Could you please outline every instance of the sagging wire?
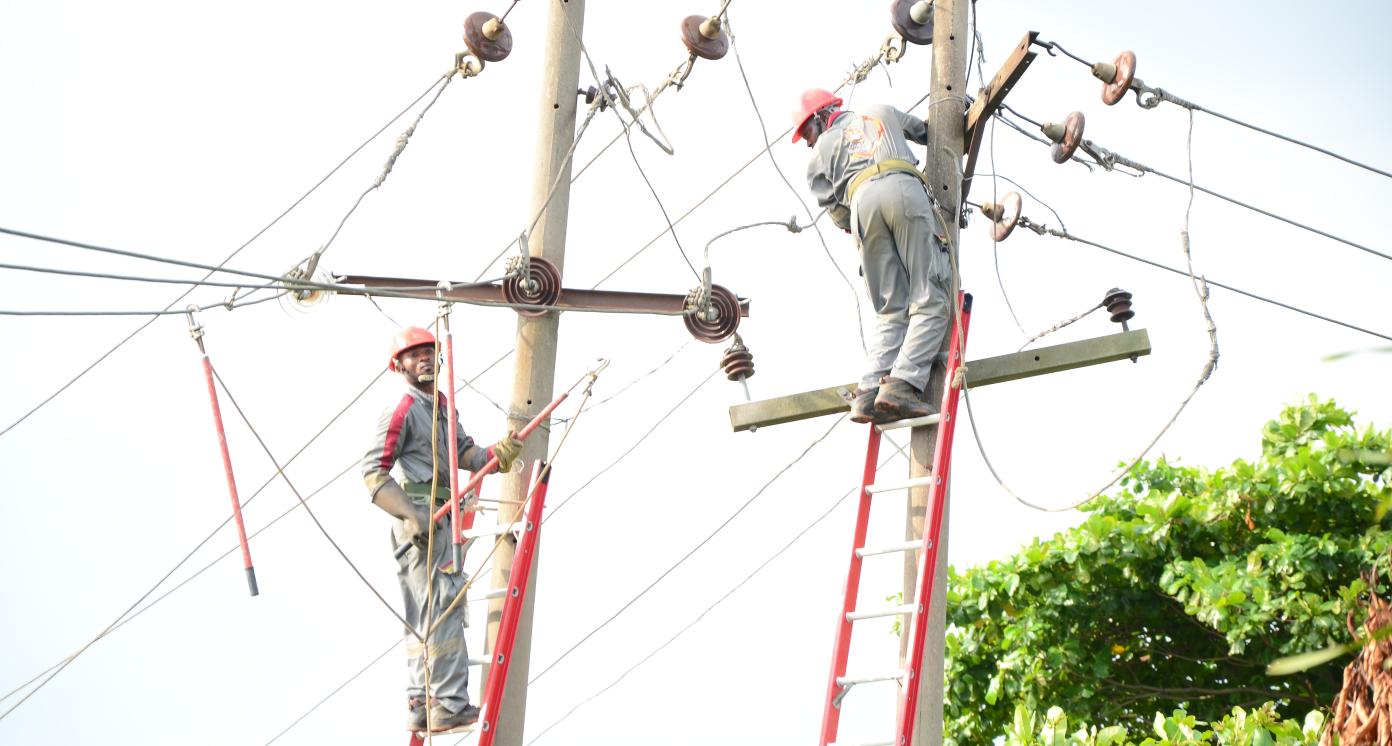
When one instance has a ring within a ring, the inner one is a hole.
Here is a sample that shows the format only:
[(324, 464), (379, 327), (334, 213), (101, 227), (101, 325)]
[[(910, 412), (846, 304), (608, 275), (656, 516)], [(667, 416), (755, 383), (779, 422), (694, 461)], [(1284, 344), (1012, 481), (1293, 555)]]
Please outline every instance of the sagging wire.
[[(1239, 126), (1303, 147), (1377, 174), (1392, 178), (1392, 173), (1372, 166), (1293, 137), (1278, 133), (1188, 101), (1158, 87), (1150, 87), (1138, 78), (1133, 78), (1129, 87), (1136, 92), (1136, 104), (1143, 109), (1154, 109), (1163, 101), (1179, 106), (1190, 112), (1199, 111)], [(1099, 66), (1105, 63), (1093, 63), (1068, 51), (1056, 42), (1036, 40), (1035, 44), (1045, 48), (1052, 57), (1057, 51), (1089, 68), (1095, 76), (1099, 76)]]
[(1173, 182), (1263, 215), (1287, 224), (1388, 260), (1392, 260), (1392, 254), (1382, 252), (1363, 244), (1341, 237), (1281, 215), (1228, 196), (1137, 162), (1101, 146), (1090, 140), (1083, 139), (1079, 147), (1093, 156), (1104, 170), (1114, 171), (1122, 167), (1135, 171), (1137, 175), (1152, 174)]
[(849, 414), (843, 414), (821, 435), (814, 440), (796, 457), (780, 469), (777, 473), (712, 531), (674, 563), (662, 572), (651, 582), (600, 624), (582, 637), (529, 680), (528, 685), (534, 684), (573, 652), (616, 619), (700, 550), (727, 527), (788, 471), (805, 457), (818, 445), (830, 436), (831, 432), (847, 418)]
[[(772, 166), (803, 209), (811, 226), (815, 228), (816, 234), (828, 260), (841, 278), (852, 296), (856, 311), (856, 326), (863, 353), (868, 349), (864, 329), (864, 317), (860, 300), (860, 294), (835, 259), (821, 230), (817, 224), (825, 210), (814, 217), (807, 203), (780, 167), (769, 148), (765, 147), (761, 154), (767, 154)], [(740, 74), (760, 128), (762, 141), (768, 142), (768, 130), (754, 94), (739, 52), (734, 31), (727, 23), (731, 49), (734, 53), (737, 68)], [(876, 59), (881, 64), (886, 54), (884, 46)], [(795, 223), (790, 218), (789, 231), (798, 232), (791, 227)], [(893, 58), (899, 59), (901, 52)]]
[(1104, 485), (1080, 500), (1064, 506), (1046, 506), (1019, 495), (1006, 484), (993, 465), (982, 442), (979, 428), (974, 416), (965, 375), (961, 376), (961, 388), (976, 444), (986, 466), (1001, 488), (1015, 500), (1028, 507), (1044, 512), (1062, 512), (1076, 509), (1099, 497), (1119, 481), (1141, 462), (1173, 425), (1215, 370), (1219, 359), (1216, 328), (1207, 304), (1209, 295), (1207, 281), (1194, 274), (1189, 239), (1189, 216), (1193, 198), (1192, 117), (1191, 113), (1188, 141), (1190, 201), (1185, 213), (1184, 226), (1180, 234), (1181, 246), (1186, 260), (1187, 274), (1193, 286), (1205, 320), (1210, 343), (1210, 349), (1198, 379), (1167, 422), (1134, 459), (1116, 471)]
[[(307, 199), (362, 150), (419, 103), (441, 82), (437, 79), (408, 105), (353, 150), (288, 207), (229, 254), (218, 266), (225, 265), (278, 223)], [(0, 431), (1, 438), (69, 388), (143, 331), (185, 299), (196, 287), (191, 287), (175, 298), (158, 314), (150, 314), (151, 318), (143, 323), (50, 394)], [(127, 315), (121, 313), (104, 315)], [(211, 276), (211, 271), (204, 279)]]
[[(781, 547), (766, 558), (742, 579), (703, 610), (693, 619), (663, 643), (649, 652), (607, 685), (574, 706), (563, 716), (550, 724), (528, 742), (529, 746), (569, 717), (582, 707), (610, 690), (630, 674), (653, 658), (701, 621), (712, 611), (723, 603), (797, 543), (815, 527), (827, 518), (851, 496), (858, 493), (861, 488), (856, 486), (838, 497), (828, 508), (799, 531)], [(895, 458), (903, 454), (907, 446), (895, 444), (897, 450), (880, 461), (878, 468), (882, 468)]]
[(381, 661), (390, 653), (403, 643), (398, 639), (393, 641), (389, 646), (365, 665), (303, 713), (278, 733), (266, 742), (266, 746), (268, 746), (278, 740), (329, 700)]

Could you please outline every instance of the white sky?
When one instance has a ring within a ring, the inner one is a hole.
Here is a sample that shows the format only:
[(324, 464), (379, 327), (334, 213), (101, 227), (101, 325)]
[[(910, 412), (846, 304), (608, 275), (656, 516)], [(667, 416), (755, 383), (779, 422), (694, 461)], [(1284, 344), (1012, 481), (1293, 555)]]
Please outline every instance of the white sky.
[[(214, 264), (252, 235), (451, 65), (467, 13), (505, 8), (450, 4), (83, 2), (0, 4), (0, 226)], [(7, 692), (90, 640), (227, 515), (227, 497), (196, 351), (181, 316), (165, 317), (0, 441), (0, 595), (6, 602), (0, 688)], [(249, 600), (235, 555), (99, 643), (0, 724), (4, 743), (264, 743), (392, 643), (396, 626), (299, 509), (251, 542), (263, 594)], [(1383, 3), (1239, 2), (1130, 4), (983, 2), (979, 10), (989, 76), (1029, 28), (1089, 59), (1136, 50), (1139, 77), (1189, 100), (1386, 168), (1392, 164), (1381, 30), (1389, 19)], [(1155, 352), (1142, 359), (979, 390), (973, 398), (983, 441), (1008, 484), (1034, 501), (1062, 505), (1085, 495), (1152, 438), (1199, 375), (1208, 345), (1188, 280), (1082, 246), (1019, 231), (999, 247), (1000, 272), (1020, 321), (1032, 334), (1082, 310), (1115, 285), (1130, 290)], [(853, 513), (849, 500), (678, 640), (538, 743), (809, 743), (816, 734)], [(742, 391), (718, 376), (545, 528), (532, 667), (538, 672), (691, 549), (832, 423), (816, 420), (734, 435), (726, 414)], [(474, 79), (453, 82), (420, 126), (384, 188), (366, 199), (323, 260), (331, 272), (470, 280), (528, 221), (546, 1), (524, 0), (510, 17), (515, 53)], [(1323, 356), (1386, 342), (1215, 289), (1211, 303), (1223, 355), (1217, 372), (1156, 451), (1209, 467), (1256, 454), (1261, 423), (1312, 390), (1359, 411), (1361, 421), (1392, 425), (1386, 354), (1323, 362)], [(531, 688), (527, 733), (535, 735), (677, 632), (858, 483), (864, 430), (844, 424), (665, 581)], [(272, 304), (201, 314), (213, 363), (279, 459), (286, 459), (377, 374), (393, 324), (363, 299), (340, 297), (305, 314)], [(861, 369), (852, 296), (814, 236), (761, 228), (714, 244), (715, 280), (754, 300), (740, 331), (756, 356), (756, 398), (849, 382)], [(1211, 277), (1389, 334), (1385, 260), (1199, 195), (1190, 223), (1195, 267)], [(1392, 189), (1384, 178), (1198, 113), (1193, 138), (1196, 182), (1386, 252), (1381, 220)], [(730, 11), (759, 109), (776, 133), (803, 87), (835, 85), (889, 33), (885, 4), (735, 2)], [(1170, 182), (1053, 165), (1043, 147), (999, 126), (994, 167), (1051, 205), (1075, 234), (1177, 267), (1187, 192)], [(759, 150), (761, 134), (733, 56), (697, 64), (684, 90), (664, 93), (656, 107), (676, 157), (635, 136), (632, 145), (671, 215), (681, 214)], [(1157, 169), (1184, 176), (1187, 115), (1178, 107), (1105, 106), (1084, 67), (1042, 53), (1008, 100), (1041, 121), (1083, 110), (1089, 139)], [(621, 142), (575, 184), (565, 284), (589, 287), (666, 226)], [(557, 464), (550, 499), (556, 504), (625, 450), (715, 366), (724, 347), (691, 343), (671, 364), (581, 420)], [(141, 318), (4, 318), (0, 330), (7, 357), (0, 426), (16, 419), (140, 323)], [(987, 561), (1078, 521), (1079, 513), (1045, 514), (1018, 505), (987, 473), (967, 427), (957, 438), (949, 558), (958, 568)], [(677, 24), (718, 4), (591, 2), (584, 37), (595, 60), (625, 82), (655, 85), (685, 57)], [(562, 320), (558, 388), (570, 385), (598, 355), (615, 360), (595, 390), (602, 398), (655, 367), (689, 338), (677, 319), (571, 314)], [(391, 151), (403, 119), (232, 265), (277, 274), (322, 244)], [(394, 651), (282, 738), (281, 743), (379, 743), (402, 738), (401, 652)], [(772, 154), (797, 187), (796, 198), (764, 157), (676, 229), (693, 262), (712, 235), (741, 224), (803, 214), (805, 149), (781, 143)], [(161, 309), (179, 288), (0, 271), (0, 309)], [(310, 502), (321, 520), (382, 594), (398, 603), (385, 516), (369, 504), (354, 470)], [(964, 286), (976, 295), (969, 358), (1012, 352), (1023, 342), (997, 287), (990, 242), (979, 217), (963, 235)], [(361, 457), (378, 411), (398, 390), (390, 380), (376, 386), (287, 471), (305, 494)], [(4, 237), (0, 262), (189, 279), (190, 271)], [(516, 321), (507, 309), (457, 308), (459, 370), (476, 371), (511, 346)], [(685, 294), (695, 281), (665, 237), (602, 287)], [(852, 100), (909, 106), (927, 92), (930, 52), (912, 47), (905, 59), (861, 83)], [(846, 739), (882, 737), (892, 725), (892, 691), (856, 691), (842, 723)], [(273, 472), (225, 398), (229, 442), (244, 500)], [(852, 670), (885, 670), (897, 649), (886, 624), (858, 635)], [(499, 436), (503, 418), (481, 395), (459, 394), (464, 427), (485, 443)], [(296, 503), (279, 481), (245, 510), (254, 531)], [(868, 566), (864, 599), (898, 590), (898, 560)], [(619, 131), (606, 111), (577, 148), (583, 164)], [(824, 231), (837, 265), (860, 287), (850, 237)], [(175, 576), (175, 583), (236, 544), (228, 527)], [(1097, 314), (1049, 339), (1055, 343), (1117, 331)], [(488, 398), (509, 400), (511, 360), (477, 382)], [(872, 535), (899, 535), (903, 509), (892, 501), (873, 515)], [(433, 303), (381, 303), (401, 323), (428, 323)], [(1046, 207), (1026, 197), (1025, 215), (1056, 227)], [(192, 299), (215, 304), (231, 291), (205, 287)], [(992, 171), (988, 141), (978, 172)]]

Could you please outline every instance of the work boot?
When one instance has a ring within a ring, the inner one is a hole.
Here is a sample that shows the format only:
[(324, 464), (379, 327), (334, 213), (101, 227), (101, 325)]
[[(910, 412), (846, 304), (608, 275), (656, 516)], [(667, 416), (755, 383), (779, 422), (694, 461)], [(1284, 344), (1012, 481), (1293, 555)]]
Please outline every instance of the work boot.
[(478, 708), (470, 704), (464, 705), (462, 709), (457, 712), (452, 712), (438, 702), (433, 702), (429, 710), (431, 732), (438, 733), (474, 724), (478, 721), (480, 713)]
[(886, 413), (878, 411), (875, 405), (876, 397), (879, 391), (879, 387), (864, 389), (857, 387), (853, 394), (850, 421), (857, 423), (866, 423), (883, 424), (892, 420)]
[(417, 698), (411, 698), (408, 702), (409, 711), (408, 722), (408, 730), (414, 732), (424, 732), (427, 727), (427, 708), (424, 700)]
[(880, 388), (875, 400), (875, 410), (889, 417), (890, 421), (928, 416), (938, 412), (933, 404), (920, 400), (921, 392), (906, 381), (892, 377), (886, 377)]

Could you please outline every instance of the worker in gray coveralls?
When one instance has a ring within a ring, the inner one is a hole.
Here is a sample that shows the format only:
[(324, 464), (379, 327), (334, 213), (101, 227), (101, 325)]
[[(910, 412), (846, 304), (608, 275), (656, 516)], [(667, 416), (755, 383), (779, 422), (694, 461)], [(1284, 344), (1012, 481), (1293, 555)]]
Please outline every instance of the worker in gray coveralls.
[[(465, 574), (453, 565), (449, 532), (440, 532), (433, 540), (434, 560), (433, 589), (429, 614), (424, 612), (431, 564), (426, 560), (427, 528), (432, 525), (430, 513), (450, 497), (448, 409), (444, 394), (438, 395), (438, 417), (432, 410), (437, 362), (436, 340), (430, 332), (420, 327), (405, 327), (393, 337), (387, 369), (401, 373), (407, 388), (397, 403), (383, 411), (372, 445), (362, 461), (363, 474), (374, 504), (395, 518), (392, 529), (392, 548), (408, 543), (412, 545), (398, 560), (398, 574), (404, 600), (406, 621), (421, 635), (433, 620), (437, 626), (430, 640), (431, 693), (427, 700), (423, 647), (418, 638), (407, 632), (409, 730), (439, 732), (475, 723), (480, 715), (477, 707), (469, 703), (467, 654), (464, 637), (465, 619), (462, 603), (446, 619), (435, 621), (465, 586)], [(523, 445), (510, 433), (491, 448), (481, 448), (456, 425), (459, 468), (477, 472), (495, 455), (501, 472), (509, 471)], [(432, 456), (432, 423), (436, 423), (435, 442), (443, 446)], [(405, 479), (399, 483), (390, 472), (398, 464)], [(434, 501), (430, 499), (433, 479), (436, 485)]]
[(860, 113), (841, 110), (842, 99), (822, 89), (804, 91), (800, 106), (794, 113), (793, 143), (803, 140), (814, 150), (806, 172), (811, 191), (836, 225), (854, 236), (860, 249), (863, 276), (878, 323), (868, 343), (869, 368), (854, 391), (851, 420), (880, 423), (936, 413), (937, 407), (920, 399), (949, 326), (950, 267), (942, 228), (933, 211), (926, 184), (905, 138), (926, 146), (928, 129), (921, 119), (886, 105), (870, 105)]

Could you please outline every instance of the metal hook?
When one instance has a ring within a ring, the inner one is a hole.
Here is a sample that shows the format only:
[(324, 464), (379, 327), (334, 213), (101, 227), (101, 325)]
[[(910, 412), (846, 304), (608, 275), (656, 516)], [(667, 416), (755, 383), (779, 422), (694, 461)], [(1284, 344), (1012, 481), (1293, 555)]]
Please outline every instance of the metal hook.
[(479, 75), (485, 68), (485, 62), (481, 59), (468, 52), (458, 52), (455, 56), (455, 63), (456, 71), (461, 77), (466, 79)]
[(203, 326), (196, 321), (195, 315), (200, 309), (196, 304), (190, 304), (185, 310), (188, 322), (190, 336), (197, 344), (201, 352), (205, 352), (203, 340), (204, 332)]
[(452, 291), (452, 283), (446, 280), (442, 280), (437, 284), (436, 293), (437, 300), (439, 304), (437, 316), (448, 319), (452, 308), (452, 301), (447, 300), (444, 296), (445, 293)]

